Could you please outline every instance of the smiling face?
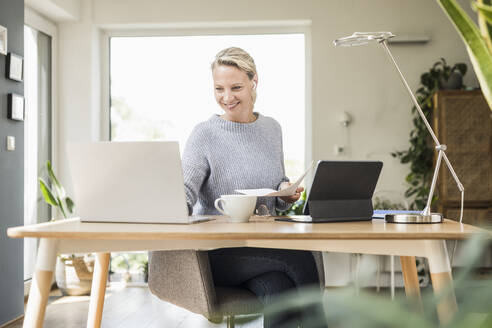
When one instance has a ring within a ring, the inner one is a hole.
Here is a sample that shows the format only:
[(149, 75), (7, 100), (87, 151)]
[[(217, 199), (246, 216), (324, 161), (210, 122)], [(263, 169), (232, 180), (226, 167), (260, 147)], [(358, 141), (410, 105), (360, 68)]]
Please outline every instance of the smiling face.
[(254, 121), (255, 117), (253, 113), (254, 101), (254, 94), (257, 82), (257, 77), (256, 75), (250, 80), (247, 74), (235, 66), (223, 65), (216, 65), (213, 70), (214, 90), (215, 98), (220, 107), (225, 111), (222, 117), (229, 121), (246, 123)]

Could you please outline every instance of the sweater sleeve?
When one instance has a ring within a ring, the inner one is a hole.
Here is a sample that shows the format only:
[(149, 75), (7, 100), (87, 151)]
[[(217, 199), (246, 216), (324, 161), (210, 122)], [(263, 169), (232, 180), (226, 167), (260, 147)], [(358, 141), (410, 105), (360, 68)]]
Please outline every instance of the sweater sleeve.
[(202, 187), (203, 183), (208, 177), (210, 173), (210, 166), (206, 154), (207, 154), (206, 147), (206, 139), (200, 126), (197, 126), (192, 132), (186, 144), (183, 154), (182, 164), (183, 166), (183, 172), (185, 191), (188, 209), (190, 215), (192, 214), (193, 208), (197, 201), (199, 191)]
[[(283, 142), (282, 133), (280, 125), (278, 125), (280, 142), (280, 152), (282, 176), (283, 176), (280, 182), (279, 182), (277, 186), (277, 190), (280, 190), (280, 188), (283, 182), (290, 182), (289, 178), (285, 175), (284, 154), (283, 149)], [(276, 203), (275, 205), (276, 209), (280, 211), (284, 211), (289, 208), (291, 204), (284, 201), (278, 197), (276, 197)]]

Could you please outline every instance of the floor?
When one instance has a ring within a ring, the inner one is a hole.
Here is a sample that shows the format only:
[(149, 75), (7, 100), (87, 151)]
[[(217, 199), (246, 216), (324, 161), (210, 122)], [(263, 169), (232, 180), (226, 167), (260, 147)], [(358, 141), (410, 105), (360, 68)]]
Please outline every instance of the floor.
[[(159, 327), (174, 328), (217, 328), (226, 327), (225, 321), (221, 324), (215, 324), (210, 322), (202, 316), (198, 315), (166, 302), (161, 301), (151, 294), (147, 287), (124, 287), (124, 285), (113, 284), (107, 289), (102, 322), (102, 327), (111, 328), (155, 328)], [(77, 328), (86, 327), (89, 300), (89, 296), (63, 296), (56, 290), (50, 296), (49, 304), (47, 308), (44, 327), (55, 328)], [(237, 317), (235, 326), (239, 328), (263, 328), (263, 320), (260, 315)], [(22, 328), (22, 319), (21, 319), (3, 328)]]
[[(111, 283), (106, 292), (102, 323), (102, 327), (111, 328), (156, 328), (160, 327), (173, 328), (219, 328), (226, 327), (226, 323), (216, 324), (210, 322), (202, 316), (193, 313), (171, 304), (158, 299), (150, 293), (146, 285), (136, 286), (138, 285), (129, 286), (119, 283)], [(44, 327), (55, 328), (73, 328), (86, 327), (89, 300), (89, 296), (64, 296), (56, 289), (50, 295), (49, 304), (47, 308)], [(263, 328), (263, 318), (259, 315), (237, 317), (236, 322), (236, 328)], [(479, 322), (485, 319), (490, 310), (488, 302), (479, 312), (478, 318)], [(1, 328), (22, 328), (22, 319), (19, 320)], [(405, 298), (404, 288), (396, 288), (396, 298), (401, 299)], [(490, 272), (486, 276), (474, 277), (476, 281), (482, 280), (490, 284), (491, 280)], [(384, 298), (390, 299), (390, 292), (388, 288), (382, 288), (380, 294)], [(432, 292), (432, 286), (421, 289), (423, 293)], [(375, 290), (368, 291), (376, 293)]]

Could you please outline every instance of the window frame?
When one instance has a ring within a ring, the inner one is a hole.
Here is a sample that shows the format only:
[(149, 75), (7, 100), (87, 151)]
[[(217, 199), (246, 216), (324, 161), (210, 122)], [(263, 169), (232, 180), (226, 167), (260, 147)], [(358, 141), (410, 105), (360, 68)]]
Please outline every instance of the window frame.
[[(24, 7), (24, 25), (43, 33), (51, 37), (51, 96), (51, 159), (54, 167), (59, 167), (58, 140), (58, 74), (58, 30), (55, 23), (38, 14), (37, 12), (27, 7)], [(24, 296), (28, 295), (32, 278), (32, 274), (30, 274), (30, 278), (24, 279)], [(33, 268), (36, 263), (32, 263)], [(24, 210), (24, 216), (27, 214)], [(24, 278), (26, 275), (24, 271)], [(55, 211), (52, 212), (56, 215)], [(24, 171), (24, 177), (26, 174)]]
[(52, 163), (54, 167), (59, 167), (58, 138), (59, 134), (58, 123), (58, 115), (59, 117), (58, 108), (58, 29), (54, 22), (51, 21), (38, 14), (33, 10), (25, 6), (25, 19), (24, 24), (45, 34), (51, 37), (51, 93), (52, 115), (51, 119), (52, 131), (52, 140), (51, 144), (52, 156)]

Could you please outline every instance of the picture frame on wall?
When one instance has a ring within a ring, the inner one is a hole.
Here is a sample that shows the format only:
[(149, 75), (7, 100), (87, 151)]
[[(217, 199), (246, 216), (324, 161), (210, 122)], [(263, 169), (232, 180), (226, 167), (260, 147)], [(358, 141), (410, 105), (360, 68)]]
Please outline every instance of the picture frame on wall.
[(23, 57), (20, 56), (13, 53), (8, 53), (7, 55), (6, 66), (6, 77), (12, 80), (18, 81), (21, 82), (23, 81)]
[(25, 102), (24, 101), (24, 97), (21, 95), (16, 94), (12, 93), (8, 93), (8, 118), (13, 120), (20, 121), (24, 121), (24, 111), (25, 113), (24, 106)]
[(4, 28), (6, 27), (0, 25), (0, 54), (5, 55), (7, 55), (7, 28)]

